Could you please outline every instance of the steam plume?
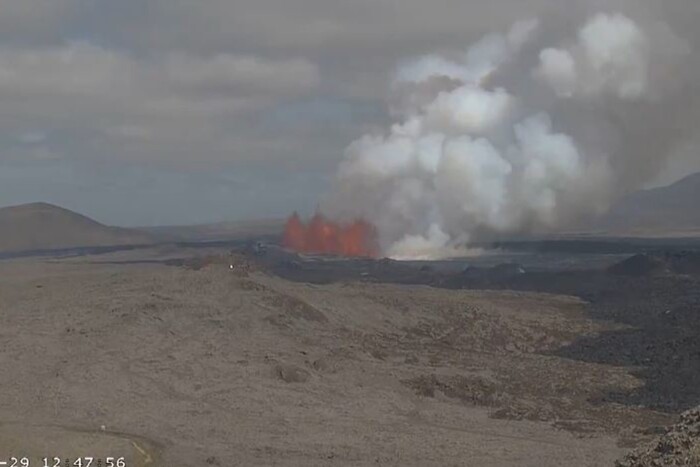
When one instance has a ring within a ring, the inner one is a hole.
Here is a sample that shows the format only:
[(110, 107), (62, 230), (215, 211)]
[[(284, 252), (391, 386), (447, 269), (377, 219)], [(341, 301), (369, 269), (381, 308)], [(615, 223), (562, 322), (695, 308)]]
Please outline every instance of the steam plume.
[(398, 258), (447, 256), (482, 235), (552, 228), (571, 224), (604, 211), (616, 197), (645, 183), (660, 167), (663, 156), (683, 134), (684, 124), (666, 125), (683, 92), (654, 73), (655, 65), (676, 66), (683, 58), (682, 41), (672, 36), (657, 37), (657, 29), (639, 24), (623, 14), (599, 14), (588, 19), (573, 38), (538, 48), (546, 34), (535, 20), (519, 22), (506, 34), (487, 36), (455, 60), (431, 55), (404, 65), (395, 76), (392, 111), (398, 122), (383, 134), (366, 135), (350, 145), (338, 172), (333, 191), (323, 202), (320, 210), (329, 218), (347, 222), (360, 218), (375, 226), (382, 253)]

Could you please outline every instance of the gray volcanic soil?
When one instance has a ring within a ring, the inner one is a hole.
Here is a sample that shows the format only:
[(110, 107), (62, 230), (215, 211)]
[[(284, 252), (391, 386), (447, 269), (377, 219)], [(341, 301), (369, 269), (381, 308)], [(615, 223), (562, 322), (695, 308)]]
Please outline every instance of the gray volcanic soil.
[[(99, 455), (83, 452), (86, 448), (128, 457), (133, 466), (271, 465), (532, 466), (610, 466), (632, 447), (643, 446), (675, 421), (677, 412), (700, 401), (698, 378), (698, 291), (696, 277), (669, 273), (636, 277), (599, 271), (525, 272), (509, 267), (455, 273), (390, 262), (305, 261), (273, 254), (260, 258), (220, 255), (180, 260), (196, 252), (171, 247), (56, 260), (17, 260), (0, 262), (0, 370), (7, 382), (0, 394), (0, 451), (43, 455), (56, 448), (64, 455)], [(59, 446), (46, 446), (46, 438), (62, 440)], [(316, 278), (320, 283), (296, 282)]]
[(198, 264), (199, 270), (155, 264), (100, 264), (95, 261), (134, 259), (132, 253), (57, 261), (20, 260), (0, 263), (1, 346), (0, 371), (6, 381), (0, 394), (1, 450), (10, 453), (21, 439), (25, 452), (35, 456), (48, 430), (61, 430), (65, 455), (84, 455), (85, 436), (105, 436), (103, 452), (123, 452), (136, 465), (191, 466), (214, 465), (293, 465), (511, 466), (611, 465), (628, 447), (651, 438), (650, 427), (669, 423), (673, 417), (648, 408), (591, 400), (603, 391), (635, 391), (644, 383), (626, 367), (562, 358), (555, 353), (585, 335), (593, 339), (602, 332), (624, 332), (626, 327), (589, 318), (579, 298), (523, 292), (450, 291), (421, 286), (355, 283), (316, 285), (291, 282), (256, 270), (243, 259), (220, 259)]

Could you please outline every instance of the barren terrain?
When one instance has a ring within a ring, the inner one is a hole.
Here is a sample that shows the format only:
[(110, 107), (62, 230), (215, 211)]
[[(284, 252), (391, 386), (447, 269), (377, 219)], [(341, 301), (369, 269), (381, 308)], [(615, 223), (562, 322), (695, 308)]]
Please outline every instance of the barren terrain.
[[(580, 343), (635, 332), (633, 325), (593, 316), (582, 298), (525, 291), (450, 290), (422, 285), (403, 285), (350, 280), (318, 285), (281, 279), (242, 256), (215, 256), (205, 261), (157, 262), (177, 252), (143, 251), (56, 260), (27, 259), (0, 262), (1, 355), (0, 368), (6, 382), (0, 396), (3, 452), (19, 449), (34, 456), (54, 449), (71, 456), (87, 455), (85, 444), (107, 454), (128, 456), (133, 465), (193, 466), (232, 465), (575, 466), (610, 465), (628, 449), (648, 440), (675, 419), (675, 411), (600, 395), (642, 393), (648, 383), (639, 366), (593, 358), (579, 349)], [(46, 439), (63, 439), (59, 446), (46, 446)]]
[(139, 245), (154, 244), (154, 237), (146, 232), (123, 228), (103, 225), (85, 216), (57, 206), (46, 203), (34, 203), (0, 208), (0, 257), (29, 252), (90, 247), (109, 247)]

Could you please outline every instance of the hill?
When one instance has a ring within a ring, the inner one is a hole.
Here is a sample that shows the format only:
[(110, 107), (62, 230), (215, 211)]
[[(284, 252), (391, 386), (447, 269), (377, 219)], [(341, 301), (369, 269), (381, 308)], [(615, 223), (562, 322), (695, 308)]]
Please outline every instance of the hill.
[(669, 186), (641, 191), (632, 194), (619, 201), (601, 221), (600, 226), (602, 230), (617, 234), (652, 235), (697, 234), (700, 230), (700, 172), (689, 176)]
[(42, 250), (51, 250), (84, 247), (101, 247), (148, 244), (153, 242), (152, 237), (145, 233), (133, 230), (103, 225), (85, 216), (57, 206), (45, 203), (33, 203), (23, 205), (0, 208), (0, 253), (9, 253)]

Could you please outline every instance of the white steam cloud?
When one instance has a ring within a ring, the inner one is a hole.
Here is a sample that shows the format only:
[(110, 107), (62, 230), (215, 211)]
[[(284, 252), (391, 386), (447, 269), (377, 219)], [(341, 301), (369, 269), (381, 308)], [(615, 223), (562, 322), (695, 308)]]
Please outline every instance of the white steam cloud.
[(392, 111), (398, 122), (385, 134), (366, 135), (350, 145), (339, 169), (333, 193), (320, 205), (325, 215), (340, 220), (365, 219), (376, 226), (382, 253), (395, 258), (421, 258), (453, 255), (479, 236), (561, 226), (604, 211), (615, 197), (642, 184), (658, 167), (662, 153), (679, 137), (678, 132), (656, 130), (656, 144), (646, 145), (637, 140), (659, 122), (653, 115), (668, 111), (657, 92), (668, 92), (669, 86), (658, 86), (651, 71), (658, 57), (668, 67), (671, 51), (651, 46), (655, 37), (642, 26), (623, 14), (599, 14), (589, 19), (569, 42), (557, 40), (554, 47), (537, 47), (546, 34), (535, 20), (516, 23), (506, 35), (489, 35), (458, 58), (426, 56), (402, 67), (396, 75)]
[(602, 93), (608, 93), (623, 99), (639, 99), (647, 92), (649, 67), (649, 47), (648, 38), (636, 23), (621, 14), (614, 15), (599, 15), (594, 18), (580, 30), (577, 43), (568, 49), (549, 48), (542, 51), (540, 55), (541, 63), (538, 74), (551, 85), (560, 96), (565, 97), (576, 95), (598, 95)]

